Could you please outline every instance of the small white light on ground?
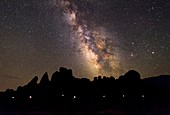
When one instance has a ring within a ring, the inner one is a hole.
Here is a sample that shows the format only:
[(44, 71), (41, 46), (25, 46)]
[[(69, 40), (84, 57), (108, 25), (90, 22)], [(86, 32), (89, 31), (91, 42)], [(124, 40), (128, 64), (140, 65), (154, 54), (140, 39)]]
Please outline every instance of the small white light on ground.
[(143, 98), (146, 96), (142, 95), (142, 99)]
[(123, 99), (125, 96), (126, 95), (123, 95)]
[(104, 98), (107, 96), (103, 95), (103, 99)]
[(14, 97), (13, 95), (12, 99), (16, 98)]
[(32, 99), (32, 96), (29, 96), (30, 99)]
[(62, 97), (64, 97), (64, 94), (62, 94)]
[(72, 97), (75, 99), (76, 97), (77, 96)]

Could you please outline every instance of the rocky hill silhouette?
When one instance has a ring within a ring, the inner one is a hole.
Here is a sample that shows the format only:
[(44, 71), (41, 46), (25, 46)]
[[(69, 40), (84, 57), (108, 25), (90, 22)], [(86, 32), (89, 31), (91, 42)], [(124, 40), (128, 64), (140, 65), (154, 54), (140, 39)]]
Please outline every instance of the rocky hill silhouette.
[(121, 76), (117, 79), (113, 77), (100, 76), (96, 77), (91, 81), (86, 78), (77, 78), (73, 76), (71, 69), (67, 69), (62, 66), (59, 70), (52, 74), (51, 80), (49, 77), (47, 71), (43, 76), (38, 84), (38, 77), (36, 76), (27, 84), (24, 86), (19, 86), (16, 90), (8, 89), (4, 92), (0, 92), (0, 111), (9, 111), (18, 110), (16, 111), (25, 110), (30, 110), (32, 111), (37, 110), (42, 111), (40, 110), (52, 111), (50, 110), (57, 111), (78, 111), (103, 110), (108, 109), (112, 110), (116, 108), (120, 108), (124, 110), (133, 111), (138, 111), (142, 112), (147, 110), (146, 107), (149, 108), (155, 107), (155, 105), (161, 106), (165, 106), (170, 104), (170, 85), (168, 84), (170, 80), (170, 76), (166, 75), (162, 76), (146, 78), (141, 80), (140, 75), (137, 71), (133, 70), (128, 71), (126, 74)]

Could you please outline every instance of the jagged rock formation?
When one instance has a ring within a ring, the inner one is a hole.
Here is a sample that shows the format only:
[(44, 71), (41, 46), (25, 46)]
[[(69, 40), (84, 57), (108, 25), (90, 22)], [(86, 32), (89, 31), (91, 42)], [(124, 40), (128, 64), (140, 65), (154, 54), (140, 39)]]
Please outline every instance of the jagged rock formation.
[(35, 76), (26, 86), (19, 86), (16, 91), (8, 89), (6, 92), (0, 93), (0, 103), (2, 107), (8, 108), (23, 109), (27, 108), (28, 109), (32, 108), (33, 109), (37, 109), (37, 107), (42, 110), (46, 109), (59, 110), (79, 109), (96, 109), (110, 107), (123, 104), (130, 104), (127, 106), (139, 106), (137, 105), (144, 106), (140, 104), (145, 103), (150, 106), (156, 104), (154, 103), (158, 102), (153, 100), (157, 100), (162, 103), (163, 102), (170, 103), (170, 101), (166, 101), (170, 95), (170, 89), (161, 89), (163, 88), (146, 82), (149, 80), (144, 80), (140, 78), (140, 74), (137, 71), (133, 70), (128, 71), (125, 75), (120, 76), (118, 80), (113, 77), (109, 77), (103, 76), (94, 77), (93, 82), (86, 78), (75, 78), (72, 73), (72, 70), (62, 67), (53, 74), (50, 81), (47, 71), (43, 76), (38, 84), (37, 82), (39, 77)]

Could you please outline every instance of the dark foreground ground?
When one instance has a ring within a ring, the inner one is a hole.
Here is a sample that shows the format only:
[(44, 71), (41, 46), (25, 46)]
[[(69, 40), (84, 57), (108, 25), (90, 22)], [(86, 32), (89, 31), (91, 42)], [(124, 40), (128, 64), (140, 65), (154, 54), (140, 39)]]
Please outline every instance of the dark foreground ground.
[(147, 110), (142, 111), (138, 112), (125, 111), (121, 110), (112, 110), (96, 111), (92, 111), (76, 112), (57, 112), (41, 111), (21, 111), (5, 112), (0, 112), (0, 115), (170, 115), (170, 107), (165, 107), (167, 108), (158, 108)]
[(154, 105), (156, 106), (148, 107), (143, 107), (139, 108), (139, 106), (132, 106), (126, 107), (128, 106), (117, 107), (113, 107), (108, 109), (92, 110), (85, 110), (87, 109), (81, 110), (59, 110), (61, 111), (55, 110), (28, 110), (30, 109), (24, 110), (1, 110), (0, 115), (170, 115), (170, 105), (158, 106), (160, 105)]

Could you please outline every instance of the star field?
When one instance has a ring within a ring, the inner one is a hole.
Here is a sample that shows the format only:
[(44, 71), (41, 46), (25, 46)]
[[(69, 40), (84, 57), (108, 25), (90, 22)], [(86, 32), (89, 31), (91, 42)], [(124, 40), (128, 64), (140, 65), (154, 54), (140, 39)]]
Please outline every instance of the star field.
[(47, 71), (50, 75), (62, 66), (72, 69), (76, 77), (86, 77), (90, 79), (96, 76), (101, 75), (111, 76), (112, 75), (116, 78), (125, 73), (130, 69), (134, 69), (140, 72), (143, 78), (163, 74), (170, 74), (170, 55), (169, 51), (170, 47), (170, 0), (109, 0), (28, 0), (1, 0), (0, 4), (0, 82), (1, 86), (0, 90), (4, 90), (8, 88), (15, 88), (20, 85), (24, 85), (34, 77), (32, 76), (42, 76)]

